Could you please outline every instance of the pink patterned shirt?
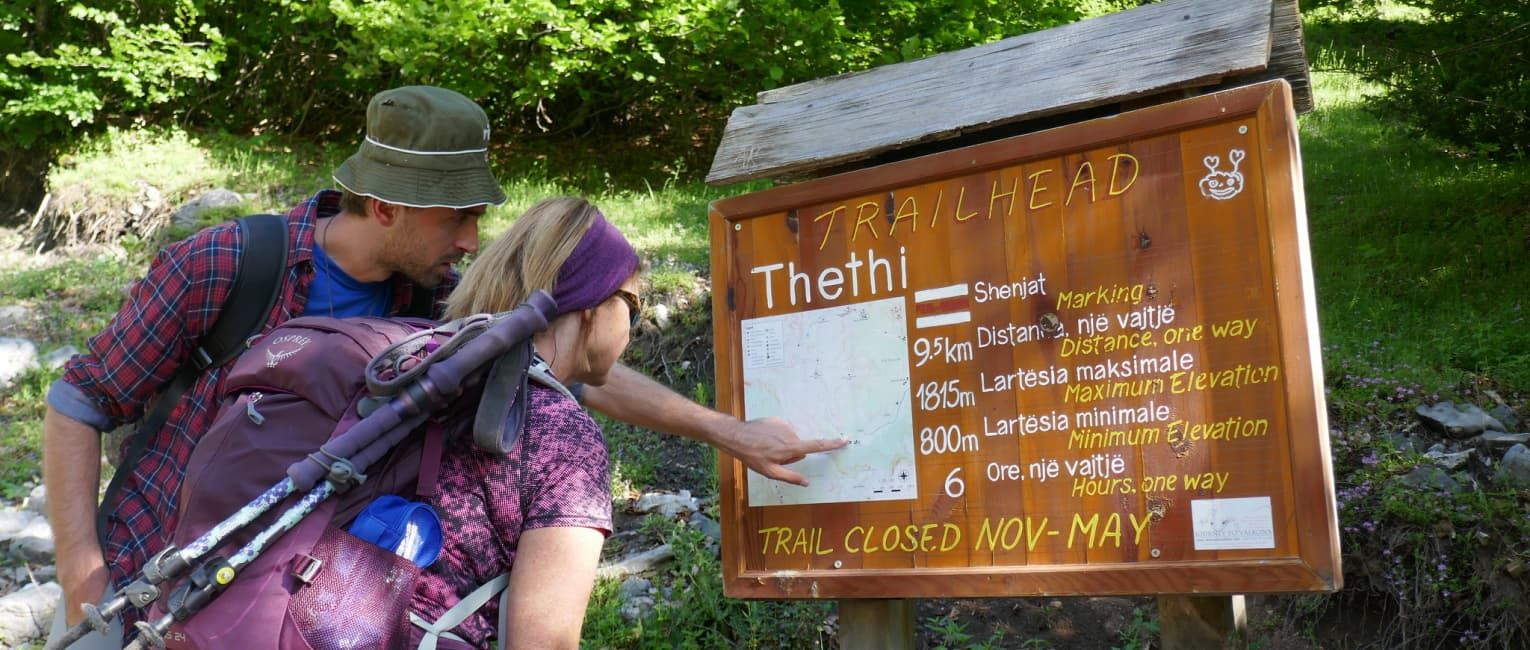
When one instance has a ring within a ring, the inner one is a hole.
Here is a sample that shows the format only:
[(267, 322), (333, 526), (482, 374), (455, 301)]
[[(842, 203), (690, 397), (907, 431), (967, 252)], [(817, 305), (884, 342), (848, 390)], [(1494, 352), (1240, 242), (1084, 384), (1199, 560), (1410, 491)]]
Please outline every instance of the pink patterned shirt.
[[(447, 445), (442, 461), (437, 496), (432, 500), (443, 524), (443, 552), (418, 580), (411, 609), (427, 620), (436, 621), (449, 607), (481, 585), (511, 569), (522, 530), (551, 527), (588, 527), (609, 535), (612, 527), (608, 450), (600, 428), (578, 403), (554, 390), (530, 384), (530, 407), (524, 429), (508, 455), (500, 456), (478, 450), (469, 436), (456, 436)], [(476, 647), (490, 647), (497, 633), (499, 617), (498, 599), (494, 599), (452, 631)], [(414, 644), (418, 644), (422, 631), (412, 627)]]

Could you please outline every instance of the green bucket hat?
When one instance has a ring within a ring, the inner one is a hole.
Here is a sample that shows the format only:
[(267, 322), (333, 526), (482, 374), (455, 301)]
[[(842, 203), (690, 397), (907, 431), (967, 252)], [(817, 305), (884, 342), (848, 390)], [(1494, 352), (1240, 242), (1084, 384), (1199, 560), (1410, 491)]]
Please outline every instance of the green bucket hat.
[(489, 124), (485, 112), (473, 101), (455, 91), (429, 86), (410, 86), (383, 91), (372, 98), (367, 109), (366, 136), (357, 153), (341, 164), (332, 177), (340, 186), (353, 193), (404, 206), (464, 208), (505, 202), (507, 198), (488, 167)]

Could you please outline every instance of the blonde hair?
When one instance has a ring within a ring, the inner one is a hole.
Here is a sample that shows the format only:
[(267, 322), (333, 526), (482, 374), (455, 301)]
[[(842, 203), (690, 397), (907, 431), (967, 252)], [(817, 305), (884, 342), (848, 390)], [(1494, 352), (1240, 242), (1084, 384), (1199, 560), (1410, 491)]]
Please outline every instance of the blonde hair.
[(446, 302), (445, 317), (450, 320), (477, 313), (495, 313), (511, 309), (520, 304), (536, 289), (554, 292), (559, 271), (600, 212), (583, 198), (559, 197), (541, 201), (524, 212), (509, 229), (488, 245), (466, 271), (459, 286), (452, 292)]

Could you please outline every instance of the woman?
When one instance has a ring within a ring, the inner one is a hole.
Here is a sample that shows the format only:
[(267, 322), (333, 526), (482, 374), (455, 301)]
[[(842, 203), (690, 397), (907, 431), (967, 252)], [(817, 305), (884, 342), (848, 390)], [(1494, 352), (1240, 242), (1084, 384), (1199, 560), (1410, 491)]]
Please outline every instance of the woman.
[[(503, 601), (488, 603), (450, 631), (462, 641), (443, 635), (437, 647), (492, 647), (501, 629), (503, 648), (576, 648), (603, 540), (611, 531), (608, 453), (599, 427), (577, 402), (563, 392), (532, 382), (526, 426), (507, 456), (480, 451), (466, 435), (449, 441), (441, 464), (439, 489), (433, 500), (444, 530), (443, 552), (418, 581), (412, 608), (421, 620), (434, 621), (474, 589), (509, 570), (508, 591)], [(480, 254), (446, 304), (448, 318), (503, 311), (521, 303), (536, 288), (552, 293), (560, 314), (532, 340), (536, 351), (563, 384), (601, 385), (626, 346), (639, 313), (639, 259), (630, 244), (590, 203), (578, 198), (554, 198), (537, 203)], [(416, 626), (413, 637), (417, 644), (426, 633)]]

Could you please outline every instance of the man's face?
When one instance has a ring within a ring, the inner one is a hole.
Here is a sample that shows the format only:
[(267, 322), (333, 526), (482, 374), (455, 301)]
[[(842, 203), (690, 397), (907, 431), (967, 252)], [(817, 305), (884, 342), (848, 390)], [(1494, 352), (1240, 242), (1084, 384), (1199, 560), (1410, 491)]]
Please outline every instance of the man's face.
[(393, 270), (403, 274), (415, 283), (427, 288), (433, 288), (446, 280), (451, 269), (465, 255), (478, 250), (478, 220), (486, 211), (485, 205), (457, 209), (440, 207), (424, 208), (401, 208), (400, 220), (389, 232), (386, 260)]

